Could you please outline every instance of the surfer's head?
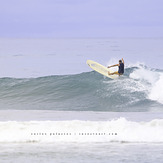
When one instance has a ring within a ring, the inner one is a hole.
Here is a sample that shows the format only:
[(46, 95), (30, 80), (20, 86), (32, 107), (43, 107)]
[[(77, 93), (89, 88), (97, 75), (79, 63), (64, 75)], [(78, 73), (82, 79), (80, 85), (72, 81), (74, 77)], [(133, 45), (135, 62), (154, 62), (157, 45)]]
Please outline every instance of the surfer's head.
[(119, 60), (119, 63), (122, 63), (122, 60)]

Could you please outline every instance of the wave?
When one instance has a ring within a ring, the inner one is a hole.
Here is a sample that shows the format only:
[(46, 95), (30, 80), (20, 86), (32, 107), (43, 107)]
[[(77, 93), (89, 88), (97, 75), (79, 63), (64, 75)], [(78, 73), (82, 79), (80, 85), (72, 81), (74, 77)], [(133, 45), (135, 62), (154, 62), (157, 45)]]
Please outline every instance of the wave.
[(131, 66), (127, 67), (123, 76), (116, 80), (112, 80), (101, 75), (96, 72), (92, 71), (74, 75), (69, 75), (47, 76), (46, 77), (18, 79), (14, 78), (0, 78), (0, 109), (31, 110), (57, 110), (62, 111), (66, 110), (71, 111), (118, 111), (124, 112), (137, 111), (162, 111), (163, 105), (163, 71), (149, 68), (143, 65), (139, 65), (137, 66)]
[(15, 143), (19, 143), (26, 142), (24, 143), (39, 142), (96, 142), (135, 142), (142, 143), (146, 142), (151, 143), (149, 142), (156, 143), (163, 143), (163, 120), (159, 119), (155, 119), (151, 121), (147, 122), (137, 122), (129, 121), (124, 118), (114, 119), (116, 120), (106, 121), (81, 121), (77, 120), (69, 121), (34, 121), (22, 122), (14, 121), (4, 122), (0, 122), (0, 142)]
[(148, 96), (147, 97), (152, 100), (154, 100), (162, 104), (163, 104), (163, 85), (160, 83), (163, 83), (163, 71), (161, 70), (148, 68), (143, 66), (141, 66), (132, 73), (130, 74), (130, 78), (138, 80), (142, 83), (145, 88), (146, 86), (145, 90), (147, 90), (148, 94)]

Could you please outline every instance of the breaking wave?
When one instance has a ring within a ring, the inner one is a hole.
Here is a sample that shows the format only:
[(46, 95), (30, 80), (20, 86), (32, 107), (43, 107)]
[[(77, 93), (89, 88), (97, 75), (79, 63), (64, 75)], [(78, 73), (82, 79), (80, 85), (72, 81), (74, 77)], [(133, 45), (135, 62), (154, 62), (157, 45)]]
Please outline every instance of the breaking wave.
[(13, 78), (0, 78), (0, 109), (31, 110), (45, 110), (74, 111), (115, 111), (119, 112), (142, 111), (163, 111), (163, 71), (161, 70), (149, 68), (144, 65), (138, 65), (136, 66), (130, 66), (125, 69), (125, 74), (118, 79), (117, 80), (113, 80), (103, 76), (94, 71), (73, 75), (66, 75), (50, 76), (35, 78), (25, 78), (21, 79)]

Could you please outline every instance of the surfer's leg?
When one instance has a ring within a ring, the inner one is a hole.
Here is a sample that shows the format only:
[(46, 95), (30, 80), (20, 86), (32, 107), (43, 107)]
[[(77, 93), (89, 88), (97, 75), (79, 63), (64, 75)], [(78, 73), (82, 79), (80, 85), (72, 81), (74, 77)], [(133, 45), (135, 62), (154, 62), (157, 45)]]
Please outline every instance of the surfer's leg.
[(115, 74), (119, 75), (118, 71), (112, 73), (108, 72), (108, 75), (113, 75)]
[(117, 70), (116, 72), (113, 73), (119, 75), (119, 74)]

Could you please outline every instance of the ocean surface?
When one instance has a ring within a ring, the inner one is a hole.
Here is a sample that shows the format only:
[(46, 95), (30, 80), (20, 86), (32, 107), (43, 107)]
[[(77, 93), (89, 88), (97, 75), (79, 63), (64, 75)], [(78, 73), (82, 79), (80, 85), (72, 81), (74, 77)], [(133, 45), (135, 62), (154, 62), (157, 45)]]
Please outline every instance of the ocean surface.
[[(101, 163), (124, 162), (128, 163), (132, 162), (149, 163), (154, 162), (161, 163), (163, 159), (163, 69), (162, 63), (163, 55), (163, 39), (159, 38), (155, 39), (149, 39), (0, 39), (0, 145), (1, 149), (0, 156), (0, 162), (10, 162), (14, 163), (19, 162), (39, 162), (43, 163), (47, 162), (52, 163), (78, 162)], [(125, 71), (124, 75), (115, 80), (110, 79), (92, 70), (86, 64), (86, 60), (90, 59), (105, 65), (117, 64), (118, 60), (123, 57), (125, 61)]]

